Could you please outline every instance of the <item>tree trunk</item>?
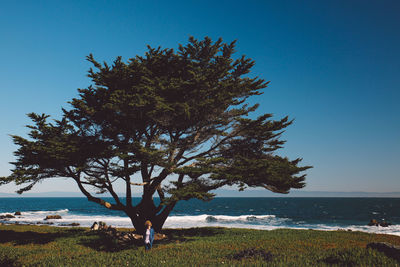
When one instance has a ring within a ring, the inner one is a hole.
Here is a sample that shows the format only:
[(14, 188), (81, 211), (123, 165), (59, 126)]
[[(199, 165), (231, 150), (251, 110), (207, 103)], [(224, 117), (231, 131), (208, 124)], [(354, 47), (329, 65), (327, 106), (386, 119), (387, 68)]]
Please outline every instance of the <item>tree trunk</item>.
[(157, 208), (154, 203), (152, 199), (147, 199), (147, 200), (143, 198), (141, 202), (134, 208), (130, 209), (126, 212), (130, 218), (134, 227), (139, 234), (145, 234), (145, 227), (144, 225), (147, 220), (151, 221), (153, 227), (156, 232), (160, 232), (165, 222), (176, 203), (171, 203), (165, 206), (161, 213), (157, 214)]
[(171, 212), (175, 206), (176, 202), (173, 202), (165, 206), (161, 213), (159, 213), (156, 217), (157, 226), (159, 227), (159, 231), (161, 230), (166, 220)]

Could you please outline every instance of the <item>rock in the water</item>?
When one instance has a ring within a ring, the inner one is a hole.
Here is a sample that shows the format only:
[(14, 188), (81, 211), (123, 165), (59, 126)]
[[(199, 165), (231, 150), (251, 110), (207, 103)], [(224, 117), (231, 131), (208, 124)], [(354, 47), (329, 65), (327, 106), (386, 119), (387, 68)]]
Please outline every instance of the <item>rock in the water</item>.
[(372, 219), (368, 224), (368, 226), (376, 226), (387, 227), (391, 225), (392, 225), (392, 224), (384, 220), (380, 221), (378, 221), (374, 219)]
[(400, 261), (400, 246), (393, 245), (389, 243), (385, 242), (379, 242), (375, 243), (371, 243), (367, 244), (367, 248), (374, 249), (378, 250), (378, 251), (382, 252), (387, 256), (395, 259), (399, 261)]
[(387, 227), (393, 224), (390, 223), (385, 221), (383, 221), (378, 224), (382, 227)]
[(51, 222), (38, 222), (35, 224), (42, 225), (52, 225), (55, 223)]
[(16, 217), (11, 214), (6, 214), (4, 215), (0, 215), (0, 219), (7, 219), (14, 218)]
[(13, 214), (16, 215), (20, 216), (21, 214), (21, 212), (19, 211), (17, 211)]
[(368, 226), (378, 226), (379, 224), (379, 222), (377, 220), (373, 219), (368, 223)]
[(63, 218), (59, 215), (50, 215), (46, 216), (47, 217), (43, 220), (56, 219), (61, 219)]

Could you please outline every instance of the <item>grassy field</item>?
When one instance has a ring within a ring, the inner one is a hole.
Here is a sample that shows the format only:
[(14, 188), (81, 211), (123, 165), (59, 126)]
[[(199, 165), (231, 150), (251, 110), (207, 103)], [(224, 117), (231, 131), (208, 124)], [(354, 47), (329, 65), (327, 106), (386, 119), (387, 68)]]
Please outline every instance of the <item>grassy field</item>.
[(163, 231), (169, 238), (155, 243), (152, 251), (146, 252), (141, 244), (133, 244), (121, 246), (100, 233), (90, 231), (86, 228), (64, 228), (44, 226), (14, 225), (1, 225), (0, 230), (0, 266), (176, 266), (307, 266), (400, 266), (399, 262), (386, 256), (382, 253), (371, 249), (366, 249), (366, 245), (370, 242), (389, 242), (400, 246), (400, 237), (395, 236), (370, 234), (358, 232), (301, 230), (289, 230), (285, 229), (269, 231), (238, 229), (215, 228), (169, 229)]

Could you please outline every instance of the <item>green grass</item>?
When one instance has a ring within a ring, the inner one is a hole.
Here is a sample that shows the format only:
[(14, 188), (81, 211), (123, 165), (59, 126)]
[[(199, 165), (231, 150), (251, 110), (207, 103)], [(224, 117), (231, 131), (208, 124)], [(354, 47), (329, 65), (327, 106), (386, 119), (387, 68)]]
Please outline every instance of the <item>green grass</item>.
[[(399, 262), (386, 256), (382, 253), (366, 248), (366, 244), (370, 242), (389, 242), (400, 246), (400, 237), (396, 236), (371, 234), (359, 232), (300, 230), (291, 230), (285, 229), (270, 231), (239, 229), (213, 228), (171, 229), (163, 230), (169, 239), (156, 242), (152, 250), (147, 253), (141, 243), (124, 246), (120, 246), (100, 233), (91, 232), (86, 228), (64, 228), (44, 226), (14, 225), (1, 225), (0, 230), (0, 266), (205, 266), (344, 266), (400, 266)], [(268, 256), (263, 258), (263, 253)]]

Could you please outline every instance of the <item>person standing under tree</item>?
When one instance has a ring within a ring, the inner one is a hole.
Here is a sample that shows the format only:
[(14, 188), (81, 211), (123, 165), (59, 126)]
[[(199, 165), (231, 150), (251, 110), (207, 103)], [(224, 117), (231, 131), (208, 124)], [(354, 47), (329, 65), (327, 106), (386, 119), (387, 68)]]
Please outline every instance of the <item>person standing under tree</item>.
[(154, 238), (154, 232), (155, 234), (153, 227), (152, 229), (152, 225), (151, 221), (147, 220), (145, 223), (145, 228), (146, 230), (143, 237), (144, 238), (145, 250), (148, 250), (152, 248), (152, 246)]

